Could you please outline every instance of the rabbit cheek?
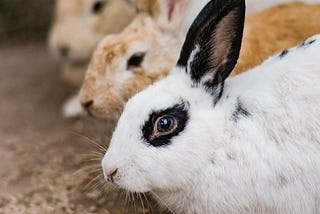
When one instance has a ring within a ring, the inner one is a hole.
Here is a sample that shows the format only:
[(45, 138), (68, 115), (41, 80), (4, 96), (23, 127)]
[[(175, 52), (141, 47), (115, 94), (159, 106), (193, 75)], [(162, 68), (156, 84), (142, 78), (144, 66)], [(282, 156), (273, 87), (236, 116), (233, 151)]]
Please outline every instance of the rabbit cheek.
[(127, 100), (133, 96), (133, 95), (147, 87), (149, 85), (153, 83), (161, 78), (159, 74), (151, 74), (141, 69), (134, 71), (134, 77), (133, 77), (126, 83), (127, 87), (125, 91), (123, 92), (125, 93), (124, 98)]

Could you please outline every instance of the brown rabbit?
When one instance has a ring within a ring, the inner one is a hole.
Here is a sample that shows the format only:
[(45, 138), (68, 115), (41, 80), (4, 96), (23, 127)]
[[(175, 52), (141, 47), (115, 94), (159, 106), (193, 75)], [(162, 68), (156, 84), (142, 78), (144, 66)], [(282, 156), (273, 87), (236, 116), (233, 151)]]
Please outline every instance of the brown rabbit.
[[(82, 104), (90, 114), (96, 117), (106, 119), (117, 118), (127, 100), (132, 96), (157, 80), (167, 75), (176, 62), (184, 32), (177, 30), (190, 27), (178, 17), (178, 11), (181, 17), (182, 11), (189, 11), (185, 1), (166, 1), (172, 4), (162, 5), (156, 2), (148, 12), (140, 13), (135, 19), (121, 34), (108, 36), (98, 45), (91, 62), (80, 94)], [(320, 4), (312, 5), (301, 3), (290, 3), (276, 6), (254, 14), (248, 15), (246, 21), (246, 28), (243, 46), (237, 66), (232, 74), (236, 74), (261, 63), (264, 59), (280, 50), (296, 45), (315, 33), (320, 32)]]

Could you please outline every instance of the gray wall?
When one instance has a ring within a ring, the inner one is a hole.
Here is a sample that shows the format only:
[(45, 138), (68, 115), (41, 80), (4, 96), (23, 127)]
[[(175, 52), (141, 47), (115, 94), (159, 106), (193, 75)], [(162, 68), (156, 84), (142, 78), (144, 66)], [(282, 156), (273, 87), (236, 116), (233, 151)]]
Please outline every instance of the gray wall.
[(0, 0), (0, 44), (11, 42), (9, 41), (21, 41), (21, 42), (33, 40), (44, 40), (46, 37), (48, 29), (50, 25), (53, 11), (54, 0)]

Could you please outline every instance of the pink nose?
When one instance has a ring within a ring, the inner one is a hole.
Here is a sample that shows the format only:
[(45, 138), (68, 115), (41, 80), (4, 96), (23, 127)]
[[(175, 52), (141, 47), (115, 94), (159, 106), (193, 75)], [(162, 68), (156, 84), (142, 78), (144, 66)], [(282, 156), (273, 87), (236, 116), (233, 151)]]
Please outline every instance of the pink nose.
[(118, 168), (111, 170), (107, 173), (106, 180), (109, 182), (113, 183), (114, 182), (114, 178), (116, 175), (118, 171)]

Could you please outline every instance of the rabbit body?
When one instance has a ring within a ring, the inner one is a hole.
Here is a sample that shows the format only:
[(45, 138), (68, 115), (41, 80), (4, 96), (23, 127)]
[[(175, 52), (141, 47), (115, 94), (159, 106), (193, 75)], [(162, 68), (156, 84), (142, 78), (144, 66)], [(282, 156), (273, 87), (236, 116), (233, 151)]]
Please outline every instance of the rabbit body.
[(238, 74), (260, 64), (271, 55), (298, 44), (305, 40), (309, 37), (320, 32), (320, 22), (316, 21), (320, 19), (320, 4), (308, 4), (301, 2), (293, 2), (288, 4), (283, 4), (271, 7), (260, 12), (251, 14), (247, 16), (245, 24), (245, 34), (243, 43), (238, 62), (233, 72), (233, 75)]
[(293, 0), (270, 0), (266, 1), (252, 0), (247, 0), (246, 2), (247, 6), (247, 10), (246, 8), (247, 13), (253, 12), (257, 12), (269, 7), (271, 7), (278, 4), (282, 4), (289, 3), (297, 2), (314, 3), (320, 3), (320, 0), (305, 0), (301, 1)]
[(106, 180), (125, 190), (133, 192), (150, 192), (165, 207), (174, 213), (318, 213), (320, 196), (320, 65), (320, 35), (313, 36), (294, 48), (288, 49), (272, 57), (253, 69), (227, 80), (239, 57), (244, 19), (244, 0), (211, 0), (201, 12), (191, 27), (184, 43), (177, 65), (166, 78), (152, 85), (129, 100), (113, 134), (110, 146), (102, 161), (102, 166)]
[[(90, 102), (94, 103), (87, 110), (96, 117), (105, 119), (114, 118), (118, 118), (123, 108), (125, 102), (135, 94), (154, 82), (166, 76), (174, 65), (179, 53), (186, 30), (200, 9), (208, 1), (190, 1), (188, 5), (182, 4), (181, 6), (177, 0), (177, 8), (181, 8), (173, 12), (174, 18), (171, 22), (163, 24), (163, 15), (167, 12), (161, 12), (158, 16), (162, 17), (160, 20), (147, 14), (139, 14), (131, 24), (120, 34), (105, 37), (98, 46), (87, 71), (86, 77), (80, 93), (81, 102), (85, 104)], [(311, 5), (298, 2), (288, 4), (278, 5), (260, 12), (247, 15), (246, 22), (245, 35), (243, 39), (243, 47), (240, 53), (240, 57), (232, 75), (240, 73), (259, 64), (268, 57), (282, 50), (293, 46), (299, 43), (320, 31), (320, 4)], [(127, 66), (135, 53), (144, 53), (141, 63), (133, 67)], [(178, 15), (184, 13), (180, 11), (192, 11), (181, 20), (176, 21), (176, 19), (182, 18)], [(254, 1), (249, 1), (249, 9), (253, 5), (258, 4)], [(167, 11), (166, 7), (162, 5), (162, 11)]]

